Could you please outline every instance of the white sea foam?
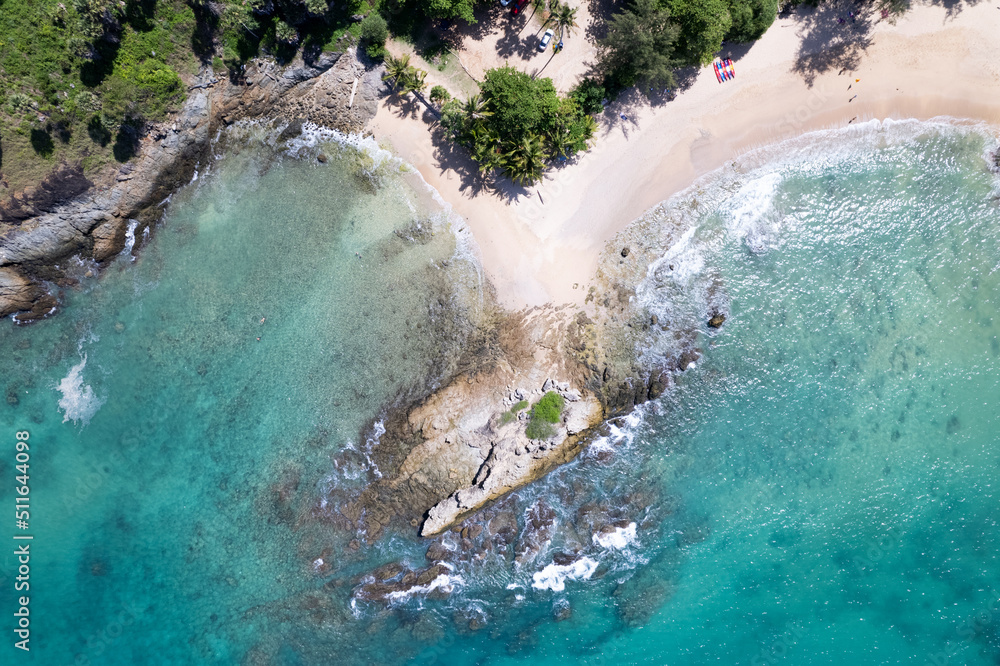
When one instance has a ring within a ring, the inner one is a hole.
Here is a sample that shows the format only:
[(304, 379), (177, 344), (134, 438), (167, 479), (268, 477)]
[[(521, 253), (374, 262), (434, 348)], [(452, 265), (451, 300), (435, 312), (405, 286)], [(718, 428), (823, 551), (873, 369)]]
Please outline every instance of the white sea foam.
[(138, 221), (134, 219), (130, 219), (126, 228), (125, 245), (121, 254), (128, 257), (130, 261), (134, 261), (135, 257), (131, 254), (135, 244), (135, 230), (138, 224)]
[(381, 437), (386, 431), (383, 421), (376, 421), (373, 426), (373, 432), (372, 436), (366, 439), (365, 457), (370, 467), (378, 478), (382, 478), (382, 474), (374, 461), (371, 457), (371, 453), (379, 443)]
[(440, 574), (428, 584), (420, 586), (414, 586), (406, 590), (390, 592), (386, 597), (392, 601), (404, 601), (416, 594), (426, 594), (437, 589), (441, 589), (444, 593), (451, 593), (455, 588), (464, 584), (464, 579), (459, 575), (445, 574)]
[(87, 357), (85, 354), (80, 363), (72, 367), (67, 376), (54, 388), (63, 395), (57, 404), (64, 415), (63, 422), (69, 421), (86, 426), (103, 404), (105, 399), (98, 398), (90, 385), (84, 384), (82, 374), (87, 362)]
[(598, 567), (598, 562), (588, 557), (584, 557), (566, 565), (549, 564), (540, 571), (533, 574), (532, 588), (540, 590), (564, 591), (566, 580), (589, 580)]
[(608, 532), (598, 532), (593, 535), (593, 542), (598, 545), (604, 548), (609, 549), (621, 550), (627, 547), (638, 543), (637, 532), (637, 526), (635, 522), (631, 522), (626, 527), (620, 527)]
[(731, 197), (721, 212), (730, 219), (728, 226), (731, 232), (744, 241), (749, 248), (756, 253), (766, 251), (771, 244), (770, 238), (778, 228), (770, 216), (775, 198), (783, 179), (779, 172), (771, 172), (746, 183)]

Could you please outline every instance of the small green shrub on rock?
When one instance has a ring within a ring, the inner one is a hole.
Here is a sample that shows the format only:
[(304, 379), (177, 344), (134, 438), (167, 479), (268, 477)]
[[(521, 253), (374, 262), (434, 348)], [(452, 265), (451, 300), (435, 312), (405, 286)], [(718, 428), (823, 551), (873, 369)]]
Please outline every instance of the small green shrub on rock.
[(526, 434), (529, 439), (548, 439), (555, 435), (556, 429), (552, 426), (560, 421), (562, 411), (565, 405), (564, 397), (553, 391), (549, 391), (532, 408)]
[(511, 407), (509, 411), (505, 412), (501, 415), (500, 422), (501, 425), (505, 425), (517, 418), (517, 413), (524, 409), (528, 406), (528, 402), (526, 400), (522, 400)]

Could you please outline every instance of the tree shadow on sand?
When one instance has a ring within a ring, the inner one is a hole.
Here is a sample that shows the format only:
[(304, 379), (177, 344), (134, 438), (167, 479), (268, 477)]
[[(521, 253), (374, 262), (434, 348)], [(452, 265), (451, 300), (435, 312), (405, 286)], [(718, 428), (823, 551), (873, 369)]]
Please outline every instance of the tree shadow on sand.
[[(874, 27), (880, 21), (892, 22), (907, 11), (911, 5), (910, 0), (865, 1), (835, 0), (812, 7), (803, 5), (779, 16), (779, 20), (791, 18), (802, 41), (793, 68), (811, 88), (818, 75), (831, 71), (851, 71), (859, 66), (862, 56), (871, 44)], [(924, 0), (927, 4), (943, 7), (946, 11), (945, 21), (951, 20), (960, 14), (965, 7), (978, 4), (981, 0)], [(789, 29), (776, 24), (772, 29)]]
[(533, 28), (530, 18), (526, 18), (526, 13), (515, 16), (507, 15), (508, 23), (505, 27), (503, 35), (497, 42), (497, 54), (506, 59), (517, 56), (524, 60), (530, 59), (537, 51), (537, 47), (540, 39), (539, 35), (544, 28)]
[(474, 10), (475, 23), (470, 24), (463, 21), (455, 21), (439, 25), (436, 30), (440, 37), (449, 41), (454, 48), (460, 46), (464, 39), (468, 38), (472, 40), (479, 41), (487, 37), (498, 23), (505, 22), (511, 18), (509, 7), (505, 7), (496, 2), (477, 5)]
[[(955, 18), (968, 6), (974, 6), (979, 4), (983, 0), (921, 0), (923, 4), (927, 4), (944, 8), (946, 11), (945, 22)], [(913, 3), (909, 0), (891, 0), (892, 9), (897, 15), (903, 13), (911, 8)], [(888, 16), (887, 19), (892, 20), (892, 16)]]
[[(880, 15), (874, 3), (859, 3), (846, 0), (838, 0), (814, 6), (801, 6), (791, 13), (800, 41), (800, 46), (792, 70), (802, 76), (807, 85), (811, 87), (819, 75), (833, 70), (852, 71), (860, 65), (861, 57), (871, 44), (873, 28)], [(784, 29), (779, 24), (771, 29)]]
[(442, 173), (453, 171), (460, 179), (460, 191), (472, 197), (487, 195), (495, 196), (508, 203), (531, 194), (528, 189), (511, 182), (497, 173), (481, 174), (478, 163), (473, 160), (467, 148), (450, 140), (446, 130), (438, 123), (441, 114), (420, 95), (414, 93), (401, 95), (386, 85), (381, 94), (396, 116), (403, 119), (420, 120), (426, 125), (431, 137), (433, 152), (429, 160), (429, 166)]
[(509, 204), (530, 195), (529, 189), (514, 183), (497, 172), (486, 174), (481, 173), (477, 163), (472, 159), (467, 148), (450, 140), (445, 131), (440, 125), (430, 129), (434, 151), (433, 157), (436, 162), (433, 166), (443, 172), (450, 170), (456, 173), (460, 179), (460, 191), (472, 197), (487, 195), (493, 196)]
[(589, 0), (588, 5), (590, 16), (590, 21), (584, 28), (584, 34), (588, 41), (595, 43), (607, 35), (607, 26), (614, 14), (621, 10), (621, 7), (612, 0)]

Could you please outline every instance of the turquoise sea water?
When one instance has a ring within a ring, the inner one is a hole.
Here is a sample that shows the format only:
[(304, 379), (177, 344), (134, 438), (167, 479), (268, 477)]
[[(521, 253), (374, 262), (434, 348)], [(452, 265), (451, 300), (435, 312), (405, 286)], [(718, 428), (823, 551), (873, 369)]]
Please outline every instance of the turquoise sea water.
[[(13, 433), (28, 428), (32, 444), (32, 653), (27, 660), (4, 641), (4, 663), (181, 664), (992, 664), (1000, 661), (1000, 574), (996, 479), (1000, 465), (1000, 188), (984, 157), (997, 141), (977, 128), (892, 122), (807, 138), (767, 153), (752, 170), (708, 178), (652, 215), (667, 248), (636, 288), (638, 302), (669, 328), (643, 354), (671, 353), (671, 327), (697, 321), (703, 357), (661, 399), (611, 427), (583, 456), (491, 511), (515, 516), (518, 536), (480, 562), (454, 561), (454, 591), (444, 599), (412, 594), (387, 609), (352, 598), (355, 577), (389, 561), (422, 568), (427, 544), (409, 533), (390, 534), (374, 547), (355, 550), (313, 510), (377, 474), (366, 455), (384, 405), (446, 375), (477, 311), (478, 273), (440, 221), (430, 238), (414, 225), (434, 224), (433, 205), (396, 175), (396, 165), (344, 147), (300, 141), (298, 157), (271, 151), (255, 134), (171, 202), (167, 217), (136, 261), (124, 256), (99, 282), (86, 278), (58, 317), (27, 328), (0, 327), (0, 388), (16, 399), (1, 403), (3, 503), (13, 505)], [(536, 556), (513, 557), (541, 504), (555, 519)], [(12, 612), (13, 558), (5, 556), (1, 617)], [(729, 315), (721, 330), (704, 328), (706, 311), (722, 304)], [(325, 166), (314, 161), (319, 149), (332, 156)]]

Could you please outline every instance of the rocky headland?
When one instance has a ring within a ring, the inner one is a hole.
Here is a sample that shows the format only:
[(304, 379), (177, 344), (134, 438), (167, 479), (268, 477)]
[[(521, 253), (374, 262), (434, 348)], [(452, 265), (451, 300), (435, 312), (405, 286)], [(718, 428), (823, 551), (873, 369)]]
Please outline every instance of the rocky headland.
[[(338, 495), (321, 498), (328, 520), (349, 531), (355, 531), (371, 544), (388, 529), (415, 528), (424, 537), (436, 536), (459, 524), (475, 525), (480, 511), (577, 456), (608, 420), (627, 414), (637, 406), (658, 397), (702, 355), (698, 343), (704, 333), (722, 325), (726, 315), (716, 307), (695, 322), (661, 322), (636, 301), (634, 287), (655, 249), (650, 247), (634, 254), (635, 263), (612, 257), (599, 274), (601, 300), (593, 298), (587, 306), (537, 307), (514, 313), (499, 311), (482, 325), (458, 370), (441, 388), (411, 403), (396, 405), (362, 439), (370, 443), (366, 454), (378, 470), (366, 488), (355, 496)], [(562, 396), (565, 406), (553, 431), (541, 438), (528, 437), (529, 410), (550, 391)], [(667, 336), (666, 353), (641, 355)]]
[(379, 68), (364, 64), (352, 53), (323, 53), (308, 64), (299, 58), (283, 68), (272, 60), (260, 59), (249, 63), (239, 77), (220, 77), (206, 67), (190, 83), (187, 99), (181, 110), (168, 120), (150, 127), (141, 143), (137, 156), (118, 168), (99, 174), (92, 183), (74, 165), (59, 165), (39, 186), (17, 193), (0, 207), (0, 316), (14, 315), (15, 322), (27, 323), (47, 316), (57, 310), (61, 289), (74, 285), (65, 268), (71, 256), (95, 262), (99, 271), (125, 248), (128, 235), (140, 240), (143, 231), (162, 217), (162, 204), (172, 192), (191, 181), (199, 166), (208, 163), (210, 146), (222, 127), (244, 119), (279, 119), (290, 123), (288, 134), (295, 135), (305, 120), (346, 132), (360, 132), (374, 115), (382, 88)]

